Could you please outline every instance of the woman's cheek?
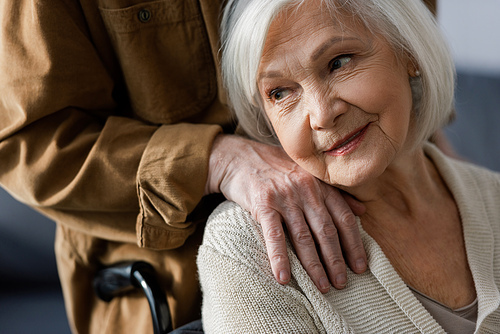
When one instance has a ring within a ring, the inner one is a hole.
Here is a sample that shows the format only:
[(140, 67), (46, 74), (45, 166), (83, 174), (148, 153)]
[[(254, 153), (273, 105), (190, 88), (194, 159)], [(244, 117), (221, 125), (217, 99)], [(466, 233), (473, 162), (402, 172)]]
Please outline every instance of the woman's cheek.
[(286, 143), (281, 143), (285, 151), (290, 157), (294, 161), (305, 170), (316, 177), (322, 177), (326, 167), (323, 162), (317, 154), (318, 150), (314, 144), (312, 138), (309, 134), (309, 132), (300, 131), (295, 128), (291, 128), (289, 132), (289, 137)]

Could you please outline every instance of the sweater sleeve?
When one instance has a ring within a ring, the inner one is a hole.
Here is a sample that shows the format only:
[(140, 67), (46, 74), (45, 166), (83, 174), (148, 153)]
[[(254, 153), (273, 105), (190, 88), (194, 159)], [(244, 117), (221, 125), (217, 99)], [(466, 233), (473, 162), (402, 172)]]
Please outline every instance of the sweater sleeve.
[(250, 214), (231, 202), (225, 202), (212, 215), (205, 230), (204, 240), (197, 259), (203, 296), (202, 314), (204, 327), (207, 333), (325, 333), (323, 327), (312, 306), (294, 280), (286, 286), (281, 286), (273, 277), (260, 227), (252, 218)]
[[(136, 243), (144, 247), (166, 249), (180, 246), (193, 231), (193, 224), (186, 222), (188, 214), (194, 210), (202, 198), (207, 175), (208, 161), (212, 142), (221, 129), (219, 125), (187, 124), (146, 121), (133, 111), (139, 107), (151, 109), (149, 105), (124, 103), (126, 93), (117, 60), (97, 50), (97, 45), (109, 45), (98, 10), (86, 2), (58, 0), (53, 1), (5, 0), (0, 3), (0, 184), (16, 198), (70, 228), (108, 240)], [(162, 52), (168, 53), (152, 40), (145, 44), (151, 46), (150, 54), (157, 58), (142, 62), (155, 68), (157, 61), (165, 62)], [(154, 28), (144, 28), (137, 40), (152, 36), (161, 40), (160, 23), (153, 20)], [(149, 97), (160, 111), (169, 105), (162, 100), (162, 86)], [(136, 69), (137, 74), (148, 75), (135, 79), (144, 83), (155, 74)], [(159, 71), (157, 82), (162, 82), (166, 71)], [(152, 8), (166, 12), (170, 8)], [(128, 50), (124, 50), (123, 54), (130, 57)], [(168, 25), (161, 31), (169, 31)], [(90, 16), (95, 22), (88, 21)], [(216, 97), (207, 95), (207, 99)]]

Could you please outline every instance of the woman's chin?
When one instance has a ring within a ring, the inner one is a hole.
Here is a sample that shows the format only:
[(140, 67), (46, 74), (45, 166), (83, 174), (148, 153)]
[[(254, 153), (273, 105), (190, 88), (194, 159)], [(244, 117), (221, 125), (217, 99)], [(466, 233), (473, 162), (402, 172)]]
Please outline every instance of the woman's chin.
[(354, 181), (354, 180), (347, 180), (345, 181), (341, 181), (341, 183), (337, 182), (338, 183), (329, 183), (334, 186), (336, 186), (335, 187), (347, 192), (350, 193), (358, 189), (362, 189), (367, 183), (359, 180)]
[(351, 169), (344, 173), (330, 174), (330, 179), (328, 183), (345, 191), (350, 192), (354, 190), (358, 191), (374, 183), (377, 179), (384, 171), (377, 168), (369, 169), (363, 168), (363, 170)]

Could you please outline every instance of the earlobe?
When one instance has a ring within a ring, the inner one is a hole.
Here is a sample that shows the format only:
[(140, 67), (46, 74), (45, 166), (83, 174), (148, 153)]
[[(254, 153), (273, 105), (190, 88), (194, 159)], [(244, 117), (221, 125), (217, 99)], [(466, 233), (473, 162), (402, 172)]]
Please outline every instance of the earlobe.
[(421, 74), (421, 73), (418, 68), (418, 67), (413, 60), (410, 59), (408, 62), (408, 72), (409, 76), (415, 78), (415, 77), (419, 77)]

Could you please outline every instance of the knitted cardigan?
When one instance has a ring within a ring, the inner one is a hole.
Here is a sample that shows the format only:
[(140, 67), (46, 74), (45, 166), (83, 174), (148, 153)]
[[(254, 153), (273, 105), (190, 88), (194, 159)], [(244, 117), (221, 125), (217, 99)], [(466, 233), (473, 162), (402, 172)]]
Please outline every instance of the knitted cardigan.
[[(342, 290), (331, 289), (327, 294), (321, 294), (305, 272), (288, 241), (288, 255), (291, 263), (292, 281), (286, 286), (279, 285), (273, 277), (261, 228), (248, 212), (232, 202), (225, 202), (216, 209), (207, 223), (203, 242), (197, 259), (203, 296), (202, 317), (206, 333), (443, 333), (445, 332), (420, 303), (396, 272), (378, 245), (362, 228), (358, 218), (363, 243), (367, 252), (369, 269), (365, 274), (357, 275), (348, 270), (348, 286)], [(458, 206), (463, 226), (467, 256), (475, 284), (478, 300), (478, 315), (476, 333), (500, 333), (500, 294), (498, 289), (500, 282), (500, 175), (482, 168), (450, 159), (442, 154), (435, 146), (427, 144), (424, 151), (433, 161), (453, 194)]]

